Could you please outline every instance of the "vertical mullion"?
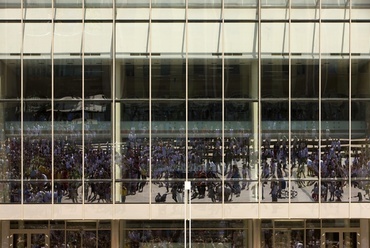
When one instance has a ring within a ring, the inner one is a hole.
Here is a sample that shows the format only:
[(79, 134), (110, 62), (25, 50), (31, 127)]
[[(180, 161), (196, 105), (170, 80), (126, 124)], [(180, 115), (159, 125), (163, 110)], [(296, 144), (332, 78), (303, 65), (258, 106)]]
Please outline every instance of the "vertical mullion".
[[(291, 81), (292, 74), (291, 69), (291, 1), (289, 1), (289, 12), (288, 33), (288, 131), (289, 143), (291, 140), (291, 127), (292, 123), (291, 114), (291, 93), (292, 87), (291, 88), (292, 79)], [(288, 215), (290, 216), (291, 190), (292, 190), (291, 183), (291, 175), (289, 172), (288, 185), (289, 185), (288, 192), (288, 203), (289, 201)], [(288, 165), (290, 160), (288, 157)], [(289, 144), (289, 149), (291, 148)]]
[(116, 180), (116, 166), (115, 161), (117, 141), (116, 138), (116, 127), (115, 129), (116, 123), (116, 97), (116, 79), (115, 75), (116, 67), (116, 37), (116, 14), (115, 1), (113, 1), (112, 12), (112, 44), (111, 42), (112, 50), (112, 68), (111, 75), (112, 81), (110, 82), (112, 86), (111, 99), (110, 103), (112, 107), (111, 114), (111, 126), (112, 130), (111, 137), (111, 161), (112, 175), (111, 186), (112, 200), (112, 204), (115, 205), (116, 201), (116, 194), (117, 190), (116, 185), (117, 185)]
[(257, 143), (258, 149), (257, 147), (258, 155), (258, 160), (257, 160), (259, 164), (257, 165), (258, 171), (258, 204), (259, 208), (258, 212), (258, 216), (260, 219), (261, 211), (261, 198), (263, 195), (263, 186), (261, 183), (261, 145), (260, 147), (262, 135), (261, 132), (261, 100), (261, 0), (259, 0), (258, 3), (258, 83), (258, 133), (256, 136), (257, 140), (258, 139)]
[[(148, 127), (149, 133), (149, 158), (153, 157), (152, 156), (152, 53), (152, 39), (151, 35), (152, 11), (152, 1), (150, 0), (149, 5), (149, 24), (148, 22), (149, 28), (149, 35), (148, 33), (149, 41), (149, 69), (149, 103), (148, 101), (149, 107), (149, 129)], [(149, 204), (151, 207), (152, 191), (151, 193), (152, 184), (150, 184), (149, 199)], [(149, 163), (149, 168), (150, 174), (152, 170), (152, 165), (151, 161), (152, 161), (150, 158)], [(150, 211), (150, 219), (151, 217), (152, 211)], [(151, 178), (151, 174), (150, 175)]]
[[(321, 2), (321, 1), (320, 0), (319, 7), (319, 84), (318, 88), (319, 92), (318, 101), (319, 99), (319, 127), (318, 129), (319, 133), (318, 135), (319, 139), (318, 160), (318, 167), (319, 175), (318, 179), (319, 179), (318, 183), (319, 187), (320, 190), (321, 188), (321, 157), (322, 133), (322, 86), (321, 88), (322, 82), (322, 67), (321, 48), (322, 38), (321, 33), (322, 27), (321, 28), (322, 21), (321, 9), (322, 11)], [(319, 197), (319, 202), (318, 200), (319, 208), (319, 218), (322, 218), (321, 213), (321, 197)]]
[[(52, 41), (51, 48), (51, 181), (51, 191), (53, 196), (54, 196), (55, 187), (54, 186), (54, 138), (55, 140), (54, 133), (54, 43), (55, 23), (55, 15), (54, 0), (52, 3), (52, 38), (51, 43)], [(54, 204), (54, 198), (55, 197), (51, 197), (51, 203)]]
[(82, 176), (81, 180), (82, 186), (82, 203), (84, 206), (85, 202), (85, 156), (85, 152), (83, 148), (85, 143), (84, 138), (85, 140), (85, 110), (84, 112), (85, 106), (85, 94), (84, 92), (85, 86), (84, 82), (85, 78), (85, 60), (84, 62), (85, 56), (84, 57), (85, 47), (85, 20), (86, 14), (85, 5), (85, 1), (82, 1), (82, 9), (83, 13), (82, 26), (82, 74), (82, 103), (82, 135), (82, 140), (81, 138), (82, 146), (82, 152), (81, 150), (82, 158), (82, 166), (81, 164), (82, 172)]
[[(221, 24), (220, 22), (221, 27), (220, 31), (221, 31), (221, 69), (222, 67), (221, 71), (222, 83), (221, 81), (222, 86), (221, 90), (222, 96), (221, 102), (222, 106), (222, 118), (221, 122), (222, 136), (222, 144), (223, 150), (222, 154), (224, 154), (225, 146), (225, 79), (224, 81), (225, 74), (224, 70), (225, 66), (224, 51), (224, 1), (222, 1), (221, 16)], [(223, 210), (225, 206), (225, 192), (224, 194), (225, 189), (224, 184), (225, 186), (225, 171), (223, 167), (222, 172), (223, 177), (222, 175), (223, 180), (222, 181), (222, 202)], [(230, 166), (232, 170), (232, 162)], [(223, 212), (223, 218), (224, 216), (224, 211)], [(223, 157), (222, 155), (223, 159), (224, 161), (224, 155)], [(222, 164), (225, 166), (225, 163)]]
[[(352, 162), (350, 158), (351, 158), (352, 146), (352, 123), (351, 119), (352, 105), (352, 92), (351, 90), (352, 80), (351, 74), (352, 76), (352, 58), (351, 53), (352, 51), (351, 46), (352, 34), (351, 36), (352, 17), (351, 12), (352, 10), (350, 1), (346, 1), (349, 5), (349, 57), (349, 79), (348, 77), (349, 83), (348, 85), (349, 89), (349, 100), (348, 98), (349, 104), (349, 111), (348, 115), (349, 125), (349, 145), (348, 152), (349, 160), (348, 167), (349, 165), (348, 172), (348, 176), (349, 180), (348, 185), (351, 186), (351, 172)], [(349, 188), (349, 202), (351, 203), (352, 201), (352, 191), (350, 186)], [(349, 216), (351, 219), (351, 205), (350, 203), (349, 206)]]
[[(21, 131), (20, 129), (21, 143), (21, 174), (21, 204), (24, 204), (24, 196), (23, 198), (24, 190), (24, 112), (23, 114), (24, 106), (24, 102), (23, 85), (24, 67), (24, 63), (23, 59), (24, 59), (23, 53), (24, 49), (25, 29), (24, 16), (24, 3), (25, 2), (21, 1), (21, 18), (22, 36), (20, 58), (21, 61), (20, 66), (21, 74), (20, 72), (21, 77), (20, 86), (20, 96), (21, 100), (20, 104), (21, 126), (20, 124)], [(23, 217), (24, 215), (24, 208), (23, 210)]]
[[(188, 103), (189, 105), (188, 96), (188, 79), (189, 81), (188, 72), (188, 38), (188, 0), (185, 0), (185, 92), (185, 113), (186, 111), (185, 118), (185, 180), (186, 182), (185, 184), (186, 186), (189, 179), (188, 174), (188, 160), (189, 162), (188, 153)], [(185, 247), (188, 247), (186, 246), (187, 234), (187, 207), (188, 197), (190, 200), (190, 191), (185, 188), (184, 191), (185, 192), (184, 197), (184, 237)]]

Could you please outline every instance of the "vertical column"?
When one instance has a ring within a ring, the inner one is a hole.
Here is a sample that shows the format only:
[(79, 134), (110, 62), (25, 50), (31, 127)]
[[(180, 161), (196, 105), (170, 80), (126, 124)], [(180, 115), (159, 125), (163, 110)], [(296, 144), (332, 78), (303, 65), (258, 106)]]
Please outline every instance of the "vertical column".
[(10, 237), (9, 239), (10, 233), (9, 234), (10, 228), (10, 221), (1, 221), (1, 238), (2, 242), (1, 243), (1, 247), (10, 247)]
[(119, 220), (112, 220), (111, 223), (111, 247), (125, 247), (122, 245), (120, 245), (120, 225)]
[(360, 222), (360, 238), (361, 248), (365, 248), (369, 247), (370, 244), (369, 239), (370, 238), (369, 231), (369, 220), (367, 219), (361, 219)]
[(252, 222), (253, 230), (253, 245), (254, 243), (257, 248), (261, 243), (261, 220), (260, 219), (256, 219), (252, 220), (253, 224)]

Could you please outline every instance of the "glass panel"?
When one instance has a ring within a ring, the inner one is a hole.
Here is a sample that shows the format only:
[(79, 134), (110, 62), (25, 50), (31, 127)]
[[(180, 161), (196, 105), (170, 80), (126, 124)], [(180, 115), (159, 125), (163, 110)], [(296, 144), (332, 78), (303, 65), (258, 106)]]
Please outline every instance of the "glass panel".
[(149, 7), (150, 3), (150, 0), (115, 0), (116, 2), (116, 7)]
[[(112, 24), (106, 23), (86, 23), (85, 32), (84, 90), (85, 101), (84, 104), (84, 122), (85, 168), (85, 194), (84, 198), (86, 202), (97, 203), (110, 203), (112, 200), (112, 185), (110, 180), (112, 177), (112, 142), (111, 103), (105, 99), (112, 97), (112, 63), (111, 52)], [(92, 7), (106, 7), (107, 1), (100, 6), (89, 6)], [(97, 2), (89, 1), (89, 4), (98, 4)]]
[(361, 242), (360, 236), (359, 238), (359, 233), (353, 232), (344, 232), (343, 235), (343, 248), (353, 248), (360, 247), (361, 245), (360, 240)]
[(258, 87), (255, 83), (258, 76), (258, 68), (257, 61), (253, 60), (241, 59), (226, 59), (225, 62), (225, 98), (247, 98), (258, 99), (257, 91)]
[(1, 191), (0, 198), (0, 202), (3, 203), (12, 203), (14, 204), (21, 203), (21, 185), (20, 181), (14, 181), (10, 182), (0, 182), (0, 193)]
[[(370, 61), (366, 59), (353, 59), (351, 63), (351, 90), (352, 98), (369, 98), (370, 96)], [(358, 114), (359, 110), (357, 106), (356, 102), (354, 102), (352, 111), (353, 115), (354, 115)]]
[[(313, 178), (311, 179), (303, 179), (297, 178), (299, 179), (292, 180), (291, 183), (292, 186), (289, 189), (289, 194), (291, 198), (291, 202), (319, 202), (320, 198), (320, 192), (321, 194), (321, 201), (326, 201), (328, 193), (327, 190), (328, 189), (326, 185), (324, 186), (323, 184), (319, 185), (319, 181), (318, 180)], [(320, 190), (320, 185), (321, 187), (321, 193)]]
[[(106, 180), (104, 180), (104, 177), (108, 177), (112, 176), (107, 174), (110, 173), (103, 170), (105, 169), (101, 169), (96, 171), (93, 175), (94, 179), (89, 180), (85, 180), (84, 184), (85, 188), (85, 202), (88, 203), (111, 203), (112, 197), (112, 186), (110, 181)], [(95, 178), (100, 178), (98, 179)]]
[[(43, 60), (24, 60), (24, 87), (23, 85), (24, 92), (24, 97), (30, 99), (34, 100), (38, 100), (48, 98), (46, 99), (51, 99), (51, 93), (52, 95), (51, 86), (51, 60), (47, 59)], [(32, 106), (28, 106), (30, 107), (25, 108), (32, 108)]]
[(150, 5), (154, 8), (174, 8), (185, 7), (185, 0), (171, 0), (173, 1), (165, 0), (152, 0), (152, 5)]
[[(218, 60), (212, 58), (218, 58), (215, 56), (221, 55), (222, 51), (222, 32), (221, 22), (217, 21), (218, 22), (189, 22), (187, 32), (188, 30), (188, 52), (189, 56), (195, 56), (203, 58), (205, 62), (205, 58), (211, 58), (208, 60)], [(197, 17), (196, 19), (202, 18), (203, 19), (208, 17)], [(192, 69), (189, 63), (189, 71)], [(200, 60), (195, 64), (199, 64)], [(208, 13), (213, 13), (212, 11)], [(188, 82), (191, 83), (191, 81)]]
[[(186, 154), (185, 147), (186, 106), (185, 99), (185, 60), (175, 60), (163, 61), (153, 60), (152, 71), (152, 97), (157, 99), (152, 101), (152, 179), (156, 180), (152, 186), (152, 202), (158, 194), (162, 195), (166, 194), (171, 195), (172, 200), (167, 199), (168, 202), (183, 202), (183, 189), (185, 177), (185, 158)], [(173, 83), (171, 82), (173, 78), (177, 80)]]
[[(148, 165), (149, 159), (148, 155), (149, 151), (149, 142), (148, 138), (149, 122), (149, 102), (143, 100), (141, 101), (129, 101), (118, 103), (117, 102), (116, 109), (120, 115), (120, 126), (116, 125), (116, 129), (120, 130), (117, 142), (120, 142), (116, 150), (116, 162), (119, 166), (116, 166), (116, 179), (124, 182), (122, 183), (118, 189), (119, 195), (116, 196), (116, 201), (137, 202), (148, 202), (148, 194), (143, 194), (144, 187), (146, 184), (146, 177), (148, 174), (149, 169)], [(120, 196), (122, 193), (125, 197)]]
[(111, 231), (99, 231), (98, 234), (98, 246), (96, 247), (103, 248), (110, 248), (111, 246)]
[(329, 248), (340, 247), (340, 236), (338, 232), (326, 232), (324, 238), (325, 239), (324, 242), (325, 246), (323, 247)]
[[(222, 67), (220, 59), (203, 59), (205, 60), (197, 59), (189, 59), (189, 86), (188, 90), (189, 98), (194, 98), (198, 99), (203, 98), (221, 98), (222, 94)], [(212, 112), (202, 112), (205, 114), (212, 115)], [(221, 109), (218, 110), (221, 111)]]
[(313, 248), (319, 248), (321, 247), (320, 242), (321, 244), (320, 238), (321, 240), (321, 230), (319, 229), (315, 229), (311, 228), (306, 230), (306, 247)]
[[(189, 178), (195, 179), (192, 185), (192, 197), (193, 201), (207, 202), (211, 201), (214, 202), (222, 200), (222, 195), (221, 178), (226, 169), (222, 170), (222, 157), (221, 150), (222, 140), (219, 139), (221, 135), (221, 119), (222, 115), (221, 94), (221, 78), (222, 74), (221, 61), (216, 59), (207, 59), (203, 60), (191, 59), (189, 62), (189, 98), (189, 111), (188, 116), (189, 140), (188, 149), (189, 163), (188, 168)], [(216, 151), (212, 156), (216, 156), (215, 161), (210, 160), (211, 153), (208, 151), (213, 146)], [(225, 200), (229, 200), (231, 192), (230, 188), (224, 188), (228, 192)], [(210, 183), (206, 183), (207, 178), (211, 179)], [(207, 188), (210, 193), (207, 198)], [(208, 172), (208, 168), (212, 168)]]
[(315, 0), (293, 0), (295, 1), (291, 1), (291, 6), (294, 7), (317, 7), (319, 5), (319, 1)]
[(21, 8), (21, 4), (22, 0), (4, 0), (0, 1), (0, 8)]
[[(291, 78), (292, 76), (291, 82), (292, 86), (291, 87), (291, 98), (318, 98), (319, 94), (319, 71), (318, 60), (293, 59), (291, 67)], [(310, 117), (310, 115), (304, 113), (300, 118), (305, 118)], [(292, 111), (298, 111), (293, 108)]]
[[(24, 23), (24, 33), (23, 54), (25, 59), (30, 59), (30, 56), (36, 56), (31, 59), (37, 58), (44, 59), (50, 59), (51, 46), (52, 42), (53, 27), (50, 22), (42, 23), (44, 22), (39, 23), (35, 22), (36, 23)], [(42, 14), (42, 10), (40, 14), (40, 19), (45, 19)], [(31, 20), (33, 15), (29, 15)], [(39, 10), (34, 10), (37, 12)], [(51, 16), (51, 10), (50, 13)], [(27, 13), (29, 12), (24, 12)]]
[(52, 0), (36, 0), (38, 1), (32, 0), (24, 0), (24, 7), (29, 8), (35, 7), (38, 8), (47, 8), (45, 7), (51, 8), (52, 6)]
[(82, 236), (79, 231), (67, 231), (66, 234), (66, 239), (67, 247), (83, 247), (82, 240), (81, 241)]
[(262, 0), (261, 2), (261, 6), (264, 7), (289, 7), (289, 1), (287, 0)]
[[(82, 96), (82, 61), (80, 57), (76, 59), (56, 59), (54, 62), (54, 97), (61, 100), (66, 101), (80, 100)], [(66, 106), (60, 109), (55, 109), (57, 111), (73, 110)]]
[(84, 231), (81, 233), (82, 239), (82, 247), (96, 247), (97, 239), (96, 235), (96, 231)]
[[(250, 82), (255, 80), (254, 76), (258, 75), (258, 69), (256, 66), (256, 61), (236, 60), (227, 59), (225, 62), (225, 97), (228, 97), (225, 101), (225, 126), (224, 124), (225, 132), (225, 176), (231, 180), (224, 181), (227, 186), (233, 190), (236, 196), (233, 200), (234, 202), (257, 201), (257, 190), (256, 185), (258, 177), (258, 168), (256, 165), (257, 152), (258, 148), (257, 143), (257, 138), (258, 106), (257, 102), (242, 100), (242, 98), (249, 98), (256, 99), (258, 94), (258, 87)], [(217, 151), (215, 148), (214, 155)]]
[[(125, 246), (130, 247), (156, 247), (164, 246), (183, 247), (184, 243), (184, 232), (183, 223), (176, 221), (169, 221), (151, 222), (145, 221), (145, 223), (128, 223), (128, 226), (133, 229), (125, 229), (124, 236), (126, 241)], [(189, 230), (187, 230), (187, 238), (186, 242), (191, 244), (192, 247), (246, 247), (248, 242), (247, 231), (241, 229), (240, 225), (241, 223), (237, 223), (226, 221), (222, 221), (202, 223), (194, 222), (193, 220), (191, 234), (188, 236)], [(173, 229), (167, 229), (169, 225)], [(188, 239), (191, 236), (191, 240)]]
[(31, 246), (36, 248), (41, 247), (39, 248), (44, 247), (48, 246), (46, 244), (46, 235), (44, 234), (38, 234), (32, 233), (30, 234), (31, 236)]
[(274, 247), (273, 244), (273, 230), (271, 229), (262, 229), (261, 234), (261, 247), (270, 248)]
[[(359, 62), (359, 69), (367, 70), (365, 69), (367, 68), (363, 68), (364, 64), (357, 60), (360, 60), (367, 61), (369, 60), (370, 48), (370, 30), (369, 21), (361, 23), (353, 23), (352, 21), (351, 28), (351, 38), (350, 36), (351, 44), (351, 52), (353, 56), (352, 59), (353, 62)], [(366, 3), (369, 4), (368, 8), (361, 8), (362, 11), (366, 11), (365, 14), (369, 11), (370, 3)], [(360, 17), (356, 17), (359, 19), (361, 18), (361, 14)], [(357, 71), (352, 71), (353, 74)], [(363, 73), (365, 72), (361, 71), (359, 72)], [(366, 14), (363, 16), (367, 16)]]
[[(96, 22), (92, 23), (85, 23), (84, 32), (84, 42), (85, 66), (85, 76), (91, 76), (91, 74), (86, 74), (92, 70), (88, 66), (101, 65), (110, 65), (110, 63), (101, 59), (108, 59), (112, 60), (112, 54), (111, 56), (112, 48), (112, 40), (113, 34), (112, 23), (103, 23)], [(103, 69), (101, 73), (98, 73), (98, 70), (94, 70), (94, 73), (99, 74), (95, 76), (106, 74), (105, 77), (109, 77), (111, 72), (109, 71), (103, 71)], [(110, 78), (106, 78), (105, 86), (110, 86), (111, 82)], [(85, 85), (88, 81), (90, 77), (85, 78)]]
[(322, 72), (321, 80), (322, 96), (324, 98), (347, 98), (349, 95), (349, 61), (347, 56), (347, 59), (323, 59), (321, 68)]
[(225, 8), (230, 7), (248, 7), (253, 6), (253, 7), (257, 6), (258, 0), (245, 0), (241, 1), (237, 0), (224, 0), (224, 6)]
[(116, 89), (116, 98), (129, 98), (133, 99), (142, 98), (149, 98), (149, 68), (148, 59), (136, 59), (134, 60), (118, 60), (116, 67), (120, 74), (116, 74), (116, 82), (117, 82)]
[[(227, 62), (234, 65), (234, 68), (230, 68), (230, 72), (246, 79), (249, 75), (251, 77), (252, 65), (252, 61), (256, 63), (258, 61), (250, 59), (250, 62), (239, 56), (248, 56), (248, 58), (257, 57), (258, 31), (258, 27), (257, 23), (225, 22), (224, 25), (224, 52), (227, 57)], [(240, 66), (236, 69), (235, 65)], [(251, 80), (253, 78), (248, 78)], [(247, 86), (250, 84), (248, 82)]]
[(50, 233), (50, 247), (65, 247), (65, 233), (63, 229), (62, 231), (56, 230), (51, 230)]
[(28, 247), (27, 240), (27, 234), (13, 234), (13, 239), (12, 244), (13, 242), (13, 247), (22, 248), (26, 248)]
[[(324, 22), (320, 24), (321, 44), (320, 51), (321, 49), (322, 58), (334, 60), (334, 61), (339, 60), (339, 62), (334, 62), (334, 64), (340, 63), (340, 62), (348, 65), (349, 42), (349, 23), (332, 22), (326, 23)], [(332, 10), (328, 10), (327, 13), (331, 12), (336, 13), (336, 12)], [(345, 70), (341, 73), (348, 73), (348, 70)], [(326, 60), (322, 60), (322, 64), (325, 64)], [(337, 18), (343, 18), (343, 14), (341, 12), (341, 17)], [(339, 41), (334, 43), (333, 40)], [(362, 33), (361, 35), (358, 37), (362, 37)], [(340, 69), (345, 69), (344, 67)]]
[[(309, 201), (313, 200), (318, 202), (319, 196), (319, 187), (318, 182), (313, 182), (319, 178), (319, 163), (320, 159), (319, 152), (319, 121), (318, 110), (319, 106), (318, 101), (313, 100), (311, 101), (292, 101), (291, 104), (291, 127), (292, 137), (290, 155), (291, 168), (290, 169), (290, 174), (293, 180), (296, 180), (296, 187), (307, 194), (300, 194), (303, 196), (312, 196), (312, 199), (300, 197), (294, 200)], [(278, 151), (283, 154), (284, 149)], [(313, 197), (312, 194), (316, 194)]]
[(358, 8), (365, 7), (370, 7), (370, 3), (366, 0), (353, 0), (351, 1), (352, 7), (360, 7)]
[[(151, 94), (152, 98), (163, 99), (170, 99), (179, 98), (184, 99), (186, 91), (185, 88), (186, 84), (185, 77), (185, 60), (181, 59), (166, 60), (162, 60), (152, 59), (152, 84), (151, 82), (152, 88)], [(184, 110), (180, 110), (176, 115), (185, 116)], [(166, 120), (165, 113), (162, 112), (164, 119), (158, 118), (158, 120)], [(161, 111), (158, 108), (157, 111)]]
[(149, 68), (148, 59), (135, 59), (125, 60), (117, 59), (116, 88), (116, 97), (120, 99), (125, 97), (125, 101), (116, 104), (116, 113), (120, 113), (117, 118), (121, 121), (115, 126), (118, 145), (116, 149), (116, 179), (120, 182), (115, 186), (119, 185), (115, 201), (136, 202), (148, 202), (149, 194), (143, 194), (144, 188), (147, 182), (147, 177), (149, 170), (149, 159), (148, 155), (149, 151), (149, 136), (148, 132), (149, 128)]
[(304, 243), (304, 231), (302, 230), (290, 230), (292, 231), (278, 230), (280, 231), (275, 231), (275, 233), (274, 238), (275, 238), (273, 247), (283, 248), (284, 247), (292, 247), (290, 246), (297, 247), (303, 247)]
[(88, 8), (109, 8), (113, 7), (113, 0), (85, 0), (85, 7)]
[(363, 169), (364, 164), (366, 164), (367, 158), (369, 155), (370, 150), (369, 149), (369, 119), (368, 113), (369, 101), (364, 100), (362, 101), (355, 100), (351, 102), (351, 111), (352, 109), (351, 124), (352, 129), (351, 136), (351, 149), (350, 158), (346, 157), (346, 162), (351, 163), (351, 187), (352, 185), (351, 192), (352, 201), (356, 202), (359, 201), (364, 201), (370, 199), (370, 183), (367, 171)]
[(2, 79), (1, 83), (2, 89), (0, 93), (0, 98), (4, 99), (8, 99), (13, 98), (13, 99), (20, 98), (20, 94), (21, 92), (20, 87), (21, 73), (20, 60), (13, 59), (15, 60), (0, 60), (0, 76)]
[(1, 202), (10, 202), (19, 203), (21, 200), (20, 182), (21, 176), (21, 140), (20, 136), (21, 132), (20, 113), (20, 103), (14, 102), (1, 102), (0, 107), (1, 118), (0, 125), (0, 130), (2, 130), (0, 137), (0, 153), (2, 158), (1, 161), (0, 178), (4, 180), (1, 184), (2, 197)]
[[(222, 175), (228, 171), (227, 166), (231, 166), (229, 162), (221, 172), (222, 164), (217, 164), (223, 160), (219, 159), (214, 165), (210, 163), (211, 171), (207, 172), (210, 153), (208, 149), (213, 146), (217, 152), (220, 159), (221, 146), (222, 142), (220, 139), (221, 133), (221, 119), (222, 107), (221, 100), (216, 99), (212, 100), (193, 99), (189, 101), (189, 142), (188, 147), (189, 159), (188, 172), (190, 178), (194, 179), (194, 183), (192, 185), (192, 199), (195, 201), (204, 201), (215, 200), (212, 193), (210, 199), (207, 199), (205, 190), (210, 188), (214, 190), (213, 193), (222, 189), (221, 182)], [(201, 75), (197, 70), (190, 72), (189, 78), (193, 78), (195, 79)], [(220, 81), (221, 71), (214, 82), (215, 86), (221, 83)], [(210, 177), (212, 179), (212, 183), (208, 185), (206, 184), (205, 179)], [(209, 97), (213, 98), (217, 97), (216, 92), (213, 92), (216, 94), (210, 93)], [(225, 188), (229, 196), (231, 196), (231, 188)], [(194, 61), (190, 61), (189, 66), (193, 65)], [(208, 95), (208, 89), (203, 92)], [(208, 64), (207, 69), (213, 65), (209, 65)], [(199, 96), (204, 98), (208, 97), (206, 96)], [(227, 195), (227, 200), (230, 200)]]
[[(289, 68), (288, 59), (263, 59), (261, 63), (261, 98), (281, 98), (283, 97), (288, 98), (289, 94)], [(271, 116), (275, 116), (274, 119), (280, 119), (276, 114), (280, 114), (272, 109), (266, 109), (262, 111), (262, 116), (269, 113), (263, 111), (271, 111)]]
[[(82, 59), (79, 57), (82, 53), (82, 49), (81, 45), (82, 41), (82, 36), (83, 24), (81, 23), (57, 22), (54, 23), (55, 27), (54, 34), (54, 51), (55, 65), (60, 67), (60, 66), (64, 65), (65, 67), (69, 66), (69, 69), (65, 68), (63, 74), (61, 75), (60, 74), (63, 70), (61, 68), (57, 70), (55, 68), (55, 73), (59, 72), (59, 77), (66, 73), (65, 77), (66, 76), (70, 76), (73, 71), (71, 68), (74, 66), (81, 66), (82, 63), (77, 63), (77, 61)], [(66, 63), (60, 63), (64, 61)], [(80, 74), (81, 78), (83, 76)]]
[(339, 0), (335, 1), (329, 0), (321, 0), (321, 6), (324, 7), (343, 7), (348, 6), (348, 2), (350, 1), (346, 0)]
[(82, 0), (53, 0), (55, 1), (54, 3), (54, 7), (58, 8), (62, 8), (77, 7), (82, 7)]
[(278, 201), (280, 188), (281, 190), (284, 185), (279, 184), (285, 181), (284, 176), (286, 177), (287, 168), (282, 167), (285, 165), (278, 163), (277, 157), (281, 142), (282, 155), (286, 146), (286, 141), (284, 141), (288, 135), (288, 123), (289, 117), (288, 113), (289, 105), (288, 101), (262, 101), (262, 130), (261, 165), (261, 178), (263, 181), (262, 194), (266, 201)]
[(208, 8), (221, 7), (221, 0), (188, 0), (188, 7), (195, 8), (195, 7), (202, 8)]
[[(24, 128), (23, 154), (24, 178), (30, 181), (24, 182), (24, 201), (27, 203), (51, 203), (52, 198), (51, 185), (51, 164), (52, 158), (51, 145), (51, 114), (50, 109), (51, 105), (51, 101), (42, 100), (47, 98), (51, 99), (51, 60), (45, 60), (41, 61), (35, 60), (25, 60), (23, 77), (24, 85), (24, 93), (25, 99), (23, 112)], [(39, 92), (33, 90), (37, 88)]]
[[(186, 39), (185, 22), (173, 22), (168, 21), (165, 23), (152, 23), (151, 26), (152, 30), (151, 43), (152, 54), (155, 55), (160, 54), (161, 58), (168, 58), (166, 57), (175, 58), (182, 58), (186, 56), (183, 54), (186, 50)], [(153, 57), (155, 60), (151, 67), (153, 71), (160, 69), (164, 73), (169, 72), (170, 68), (158, 68), (157, 63), (167, 66), (169, 65), (179, 67), (182, 65), (178, 62), (184, 62), (181, 59), (177, 60), (166, 60), (160, 63), (160, 60)], [(178, 16), (180, 20), (185, 18), (182, 16)], [(164, 32), (166, 35), (166, 39), (163, 39)], [(172, 9), (165, 9), (166, 13)], [(178, 72), (182, 73), (182, 70), (178, 70)], [(172, 83), (175, 84), (176, 80)]]

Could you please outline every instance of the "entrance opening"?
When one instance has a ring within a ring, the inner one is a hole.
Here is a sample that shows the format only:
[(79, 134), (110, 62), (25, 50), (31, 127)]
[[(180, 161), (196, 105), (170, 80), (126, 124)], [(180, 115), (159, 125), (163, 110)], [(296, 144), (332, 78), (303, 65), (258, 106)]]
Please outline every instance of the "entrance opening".
[(329, 230), (323, 229), (321, 241), (322, 246), (320, 247), (327, 248), (359, 248), (360, 246), (360, 236), (359, 232), (346, 230)]
[(50, 247), (49, 244), (49, 237), (45, 231), (46, 230), (39, 230), (41, 231), (35, 230), (13, 230), (11, 233), (10, 247), (23, 248), (43, 248)]

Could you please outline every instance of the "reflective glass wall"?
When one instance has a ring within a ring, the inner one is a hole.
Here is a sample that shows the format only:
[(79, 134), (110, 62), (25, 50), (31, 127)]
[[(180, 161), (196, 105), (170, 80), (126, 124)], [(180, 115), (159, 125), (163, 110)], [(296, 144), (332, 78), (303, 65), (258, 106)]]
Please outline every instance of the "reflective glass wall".
[(184, 202), (184, 181), (191, 181), (189, 198), (195, 203), (346, 202), (360, 202), (369, 200), (368, 161), (368, 144), (370, 85), (369, 61), (370, 53), (369, 5), (362, 1), (259, 1), (255, 0), (241, 1), (144, 0), (64, 1), (16, 1), (2, 0), (0, 4), (0, 32), (5, 38), (0, 41), (0, 116), (2, 165), (0, 183), (2, 203), (71, 203), (78, 204)]

